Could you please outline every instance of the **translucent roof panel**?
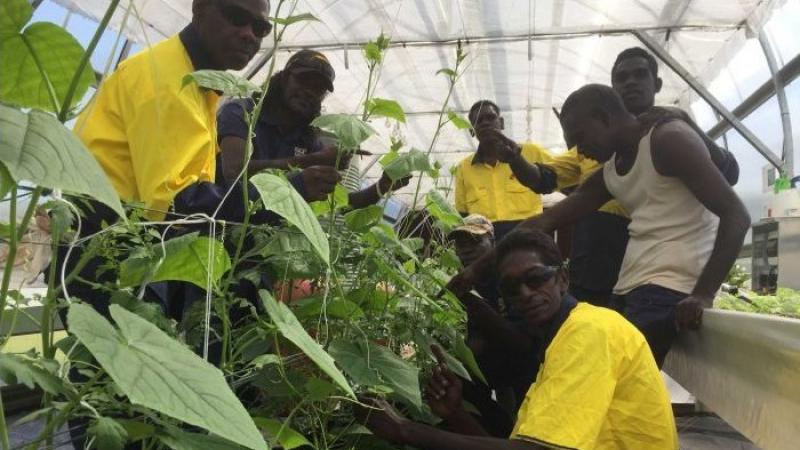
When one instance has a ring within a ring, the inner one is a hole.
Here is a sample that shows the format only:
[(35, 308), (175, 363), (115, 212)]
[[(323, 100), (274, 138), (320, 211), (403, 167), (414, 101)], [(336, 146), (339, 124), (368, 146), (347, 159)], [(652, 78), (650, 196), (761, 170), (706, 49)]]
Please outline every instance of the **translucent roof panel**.
[[(610, 83), (610, 68), (620, 50), (641, 44), (629, 30), (647, 31), (693, 74), (710, 87), (726, 85), (725, 103), (731, 106), (751, 92), (765, 77), (763, 57), (754, 49), (760, 59), (751, 61), (757, 76), (726, 72), (728, 65), (753, 36), (775, 9), (796, 10), (796, 0), (523, 0), (303, 0), (285, 3), (280, 15), (310, 13), (321, 19), (317, 22), (301, 22), (289, 28), (275, 57), (279, 68), (299, 48), (316, 48), (327, 54), (336, 71), (335, 92), (325, 100), (326, 112), (357, 112), (361, 110), (368, 72), (359, 47), (383, 32), (394, 42), (387, 54), (375, 95), (397, 100), (407, 113), (408, 123), (396, 129), (376, 121), (381, 136), (368, 141), (364, 147), (378, 154), (387, 152), (389, 135), (400, 133), (411, 147), (428, 150), (447, 89), (446, 79), (435, 71), (454, 64), (456, 41), (460, 40), (468, 54), (465, 70), (447, 107), (463, 115), (474, 101), (487, 98), (496, 102), (504, 115), (507, 133), (518, 141), (530, 140), (556, 151), (564, 150), (560, 127), (551, 108), (559, 108), (568, 94), (585, 83)], [(116, 12), (111, 26), (142, 45), (151, 44), (177, 32), (190, 21), (192, 0), (122, 0), (121, 5), (133, 5), (126, 19), (125, 9)], [(467, 132), (446, 126), (432, 152), (447, 169), (474, 150), (475, 143)], [(664, 85), (656, 100), (658, 104), (677, 104), (688, 109), (695, 100), (685, 82), (661, 64)], [(109, 0), (54, 0), (64, 6), (95, 19), (102, 17)], [(263, 51), (243, 73), (255, 73), (254, 80), (263, 81), (268, 65), (254, 71), (271, 51), (271, 39), (265, 39)], [(796, 52), (794, 45), (785, 44), (779, 48), (782, 61)], [(372, 179), (380, 175), (378, 165), (371, 168), (366, 175)], [(770, 31), (777, 40), (785, 27)], [(278, 1), (272, 1), (273, 16)]]

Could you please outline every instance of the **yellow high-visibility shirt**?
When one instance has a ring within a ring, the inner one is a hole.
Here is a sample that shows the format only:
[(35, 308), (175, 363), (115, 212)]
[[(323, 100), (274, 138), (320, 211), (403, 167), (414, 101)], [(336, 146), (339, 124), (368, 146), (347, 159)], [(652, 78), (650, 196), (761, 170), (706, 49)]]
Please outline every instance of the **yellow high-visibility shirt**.
[[(498, 162), (493, 166), (482, 162), (472, 162), (477, 154), (473, 154), (460, 162), (455, 173), (455, 209), (463, 214), (481, 214), (491, 221), (509, 221), (526, 219), (542, 212), (541, 196), (519, 182), (513, 173), (509, 164)], [(534, 143), (523, 143), (521, 153), (524, 159), (530, 163), (546, 163), (551, 157), (548, 151)]]
[[(557, 176), (557, 186), (559, 190), (574, 186), (584, 182), (589, 176), (602, 166), (599, 162), (582, 155), (577, 152), (577, 147), (573, 147), (566, 152), (557, 155), (553, 155), (547, 166), (553, 169)], [(627, 211), (615, 200), (611, 200), (598, 209), (600, 211), (618, 215), (625, 217), (629, 217)]]
[(80, 116), (73, 130), (98, 160), (122, 200), (140, 202), (153, 211), (145, 211), (148, 218), (161, 220), (175, 197), (184, 188), (199, 181), (215, 181), (215, 156), (217, 151), (216, 128), (216, 111), (219, 95), (210, 90), (202, 89), (194, 82), (183, 88), (182, 81), (185, 75), (194, 71), (193, 64), (179, 36), (176, 35), (124, 61), (102, 84), (94, 100)]
[(547, 349), (537, 379), (528, 392), (520, 409), (511, 438), (537, 443), (549, 448), (587, 450), (677, 450), (679, 444), (669, 396), (663, 380), (646, 341), (640, 332), (622, 316), (611, 310), (581, 302), (573, 309)]

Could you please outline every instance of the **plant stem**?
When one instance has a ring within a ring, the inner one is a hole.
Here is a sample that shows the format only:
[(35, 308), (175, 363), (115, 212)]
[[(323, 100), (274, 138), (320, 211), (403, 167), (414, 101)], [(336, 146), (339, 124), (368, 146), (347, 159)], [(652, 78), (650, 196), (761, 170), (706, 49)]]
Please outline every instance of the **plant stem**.
[(42, 189), (38, 187), (34, 190), (29, 203), (22, 220), (18, 228), (16, 223), (17, 203), (17, 188), (15, 185), (11, 191), (11, 197), (9, 205), (9, 237), (7, 258), (3, 273), (2, 286), (0, 289), (0, 322), (1, 324), (7, 302), (10, 280), (18, 247), (19, 240), (24, 233), (36, 207)]
[(90, 42), (79, 63), (77, 70), (73, 76), (69, 87), (66, 93), (63, 104), (62, 103), (60, 110), (56, 104), (56, 111), (58, 111), (58, 119), (63, 123), (69, 120), (67, 116), (76, 90), (82, 74), (87, 65), (98, 43), (109, 23), (118, 5), (120, 0), (111, 0), (111, 1)]
[(3, 402), (2, 397), (2, 392), (0, 392), (0, 442), (2, 442), (2, 448), (6, 449), (10, 449), (10, 444), (8, 430), (5, 415)]

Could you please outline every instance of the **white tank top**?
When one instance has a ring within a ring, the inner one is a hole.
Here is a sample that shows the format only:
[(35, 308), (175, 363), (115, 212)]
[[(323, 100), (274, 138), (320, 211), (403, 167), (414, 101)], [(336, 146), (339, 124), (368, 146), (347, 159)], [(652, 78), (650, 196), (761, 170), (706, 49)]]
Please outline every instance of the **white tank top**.
[(614, 158), (605, 163), (603, 169), (604, 180), (608, 190), (630, 214), (631, 221), (628, 227), (630, 237), (614, 294), (625, 294), (637, 287), (647, 284), (653, 284), (690, 294), (713, 249), (719, 219), (703, 206), (679, 178), (662, 176), (655, 170), (651, 152), (651, 131), (639, 141), (636, 159), (630, 171), (624, 175), (617, 175)]

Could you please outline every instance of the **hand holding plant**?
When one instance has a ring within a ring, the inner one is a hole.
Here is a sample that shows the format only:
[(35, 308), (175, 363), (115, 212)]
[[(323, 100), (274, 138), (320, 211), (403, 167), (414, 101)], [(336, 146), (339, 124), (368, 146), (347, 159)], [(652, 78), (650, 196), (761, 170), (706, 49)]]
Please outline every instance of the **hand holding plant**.
[(463, 388), (461, 380), (452, 372), (447, 364), (443, 350), (437, 345), (432, 345), (431, 349), (437, 361), (437, 365), (434, 367), (432, 376), (428, 382), (426, 391), (427, 395), (427, 402), (432, 411), (438, 416), (446, 420), (462, 410), (462, 390)]

